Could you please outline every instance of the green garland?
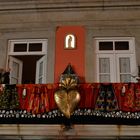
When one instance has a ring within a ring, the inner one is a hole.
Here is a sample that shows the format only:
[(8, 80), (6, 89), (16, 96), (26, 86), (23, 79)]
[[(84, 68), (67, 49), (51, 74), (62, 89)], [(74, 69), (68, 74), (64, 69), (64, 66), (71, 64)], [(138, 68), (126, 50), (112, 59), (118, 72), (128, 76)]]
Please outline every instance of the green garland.
[(1, 94), (0, 95), (0, 109), (16, 109), (20, 106), (19, 105), (18, 93), (17, 93), (15, 85), (5, 85), (5, 86)]

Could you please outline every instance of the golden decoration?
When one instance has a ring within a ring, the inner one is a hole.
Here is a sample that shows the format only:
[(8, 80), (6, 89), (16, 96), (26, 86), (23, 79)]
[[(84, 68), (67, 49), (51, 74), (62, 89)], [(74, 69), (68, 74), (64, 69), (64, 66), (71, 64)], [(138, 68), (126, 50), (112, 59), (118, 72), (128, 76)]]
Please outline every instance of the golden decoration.
[(63, 90), (60, 90), (56, 91), (54, 96), (55, 100), (56, 103), (58, 107), (67, 118), (71, 118), (70, 117), (72, 114), (75, 108), (79, 102), (80, 100), (80, 95), (78, 91), (76, 90), (71, 90), (67, 92), (68, 91), (61, 89)]
[(70, 118), (70, 117), (73, 113), (75, 108), (79, 102), (80, 100), (80, 96), (79, 91), (78, 93), (76, 86), (77, 88), (77, 79), (71, 75), (69, 73), (67, 76), (67, 74), (63, 76), (59, 85), (59, 90), (56, 91), (54, 95), (54, 98), (57, 105), (61, 112), (68, 118)]
[(76, 79), (74, 79), (69, 76), (70, 77), (65, 78), (67, 79), (62, 79), (61, 83), (59, 85), (60, 87), (68, 89), (72, 89), (73, 87), (77, 86), (77, 82)]
[(74, 110), (79, 102), (80, 100), (80, 95), (77, 89), (77, 84), (79, 80), (75, 73), (74, 72), (72, 68), (70, 62), (68, 65), (62, 74), (61, 73), (60, 80), (59, 89), (55, 92), (54, 97), (56, 103), (61, 112), (68, 118), (73, 114)]

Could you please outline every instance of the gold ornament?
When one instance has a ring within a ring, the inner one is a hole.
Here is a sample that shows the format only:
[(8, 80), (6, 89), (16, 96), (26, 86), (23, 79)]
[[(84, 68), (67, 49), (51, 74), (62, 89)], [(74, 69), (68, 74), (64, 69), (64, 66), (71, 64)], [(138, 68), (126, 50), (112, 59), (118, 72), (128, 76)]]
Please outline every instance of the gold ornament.
[(77, 89), (78, 78), (74, 73), (70, 64), (69, 63), (67, 67), (61, 76), (60, 79), (59, 89), (55, 92), (54, 97), (56, 103), (61, 112), (68, 118), (70, 118), (70, 117), (73, 113), (75, 108), (79, 102), (80, 100), (80, 95)]
[(77, 84), (76, 79), (74, 79), (69, 76), (65, 79), (63, 79), (59, 85), (61, 87), (67, 89), (71, 89), (75, 87), (76, 85), (77, 87)]
[(55, 100), (56, 103), (58, 107), (67, 118), (70, 118), (71, 114), (72, 115), (75, 108), (79, 102), (80, 100), (80, 95), (78, 91), (76, 90), (71, 90), (67, 92), (66, 90), (61, 89), (57, 91), (56, 91), (54, 96)]

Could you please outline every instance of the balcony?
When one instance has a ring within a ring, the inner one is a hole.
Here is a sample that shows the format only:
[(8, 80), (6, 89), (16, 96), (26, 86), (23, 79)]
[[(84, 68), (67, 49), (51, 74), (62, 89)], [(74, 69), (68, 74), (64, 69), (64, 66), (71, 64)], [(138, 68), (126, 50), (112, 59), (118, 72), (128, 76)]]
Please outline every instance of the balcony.
[[(139, 124), (138, 119), (139, 121), (140, 115), (140, 83), (107, 83), (109, 84), (101, 83), (86, 83), (84, 84), (78, 84), (77, 89), (80, 94), (80, 101), (77, 105), (74, 111), (69, 120), (73, 124)], [(1, 90), (0, 101), (0, 123), (26, 123), (35, 124), (33, 123), (39, 124), (43, 123), (48, 124), (61, 124), (68, 120), (67, 119), (57, 106), (55, 102), (54, 95), (59, 88), (58, 84), (32, 84), (10, 85), (6, 85), (0, 84)]]
[[(10, 85), (0, 85), (0, 130), (0, 134), (3, 139), (32, 139), (34, 136), (34, 139), (42, 139), (47, 138), (54, 139), (58, 138), (59, 139), (65, 138), (70, 139), (78, 139), (82, 138), (89, 139), (126, 139), (130, 138), (134, 139), (139, 138), (139, 134), (140, 126), (139, 128), (140, 108), (139, 104), (140, 100), (140, 83), (86, 83), (84, 84), (78, 84), (77, 89), (80, 94), (81, 98), (73, 113), (69, 119), (65, 117), (63, 113), (60, 111), (55, 102), (54, 97), (55, 91), (59, 90), (59, 84), (32, 84)], [(63, 127), (70, 124), (71, 128), (65, 131)]]

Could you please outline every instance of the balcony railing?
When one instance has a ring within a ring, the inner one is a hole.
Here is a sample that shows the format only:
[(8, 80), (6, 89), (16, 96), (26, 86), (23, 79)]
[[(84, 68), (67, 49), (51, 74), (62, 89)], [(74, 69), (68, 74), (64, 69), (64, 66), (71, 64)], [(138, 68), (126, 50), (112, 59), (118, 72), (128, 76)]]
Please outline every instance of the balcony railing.
[(34, 123), (59, 124), (66, 123), (68, 122), (76, 124), (106, 124), (139, 124), (138, 119), (139, 121), (140, 115), (140, 83), (86, 83), (84, 84), (78, 84), (77, 89), (80, 94), (81, 99), (70, 118), (71, 119), (67, 119), (57, 106), (54, 99), (54, 95), (55, 91), (59, 88), (58, 84), (32, 84), (10, 85), (6, 85), (0, 84), (0, 123)]

